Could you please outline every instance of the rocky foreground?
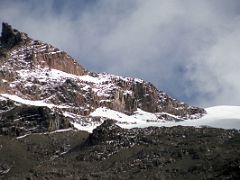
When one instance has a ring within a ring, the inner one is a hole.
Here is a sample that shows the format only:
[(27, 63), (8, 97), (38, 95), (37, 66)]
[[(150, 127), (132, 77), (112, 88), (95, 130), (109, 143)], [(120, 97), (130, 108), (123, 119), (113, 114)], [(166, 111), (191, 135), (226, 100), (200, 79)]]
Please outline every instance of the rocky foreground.
[(6, 136), (0, 136), (0, 170), (1, 178), (6, 179), (240, 179), (240, 132), (237, 130), (227, 130), (203, 127), (203, 128), (186, 127), (178, 126), (169, 128), (165, 127), (150, 127), (142, 129), (133, 129), (129, 130), (120, 128), (111, 120), (107, 120), (100, 126), (95, 129), (92, 134), (81, 131), (71, 131), (40, 134), (32, 134), (28, 136), (17, 138)]

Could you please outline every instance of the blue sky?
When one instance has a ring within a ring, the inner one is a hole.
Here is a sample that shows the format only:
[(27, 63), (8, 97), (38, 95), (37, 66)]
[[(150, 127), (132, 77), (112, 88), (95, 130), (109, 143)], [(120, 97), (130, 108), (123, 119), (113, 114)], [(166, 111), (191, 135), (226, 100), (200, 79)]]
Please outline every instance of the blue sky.
[(66, 51), (88, 70), (98, 72), (107, 72), (119, 75), (138, 77), (151, 82), (161, 90), (165, 91), (172, 96), (187, 103), (204, 107), (222, 104), (240, 105), (240, 85), (239, 81), (240, 73), (240, 1), (236, 0), (145, 0), (81, 0), (77, 1), (63, 0), (0, 0), (0, 21), (6, 21), (16, 28), (27, 33), (32, 37), (49, 43)]

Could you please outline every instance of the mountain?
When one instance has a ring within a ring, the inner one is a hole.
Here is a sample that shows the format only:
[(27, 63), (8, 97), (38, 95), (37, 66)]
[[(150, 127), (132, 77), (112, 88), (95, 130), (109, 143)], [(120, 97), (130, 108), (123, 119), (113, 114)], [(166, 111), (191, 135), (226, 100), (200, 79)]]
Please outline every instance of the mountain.
[[(34, 132), (44, 132), (73, 127), (82, 130), (92, 131), (96, 126), (101, 124), (107, 118), (117, 119), (117, 123), (125, 127), (132, 125), (158, 123), (164, 121), (182, 121), (188, 119), (196, 119), (202, 117), (205, 113), (204, 109), (190, 106), (184, 103), (170, 97), (164, 92), (160, 91), (150, 83), (137, 78), (123, 77), (105, 73), (94, 73), (87, 70), (80, 65), (70, 56), (66, 53), (51, 45), (40, 41), (31, 39), (27, 34), (14, 29), (6, 23), (2, 23), (0, 58), (0, 91), (1, 115), (0, 134), (22, 135)], [(110, 114), (120, 118), (109, 117)]]
[(123, 77), (105, 73), (94, 73), (87, 70), (65, 52), (58, 49), (49, 44), (31, 38), (26, 34), (15, 29), (3, 22), (0, 43), (0, 179), (26, 179), (30, 180), (41, 179), (160, 179), (168, 180), (177, 179), (240, 179), (240, 131), (240, 106), (218, 106), (205, 109), (188, 105), (169, 96), (155, 87), (151, 83), (135, 78)]

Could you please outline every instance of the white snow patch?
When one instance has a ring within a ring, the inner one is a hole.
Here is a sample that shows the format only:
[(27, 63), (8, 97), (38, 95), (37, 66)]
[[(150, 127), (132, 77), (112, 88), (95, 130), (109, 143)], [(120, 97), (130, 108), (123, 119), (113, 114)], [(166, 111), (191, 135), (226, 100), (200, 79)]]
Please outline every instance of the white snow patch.
[(76, 116), (76, 114), (68, 112), (64, 112), (63, 115), (66, 117), (75, 118)]
[(52, 108), (54, 107), (59, 108), (69, 108), (68, 106), (64, 106), (56, 105), (44, 102), (44, 100), (36, 100), (36, 101), (24, 99), (18, 96), (9, 94), (0, 94), (0, 97), (3, 97), (9, 99), (18, 103), (27, 105), (36, 106), (42, 106)]
[(26, 137), (32, 134), (26, 134), (21, 136), (16, 137), (16, 139), (21, 139)]
[(78, 79), (79, 79), (86, 82), (90, 82), (96, 84), (100, 84), (109, 80), (108, 78), (96, 77), (94, 77), (89, 75), (85, 75), (83, 76), (79, 76)]
[(60, 129), (46, 133), (44, 134), (49, 134), (58, 133), (70, 131), (74, 130), (71, 128), (67, 128), (65, 129)]
[(7, 80), (3, 79), (2, 80), (3, 83), (8, 82)]
[(50, 79), (53, 80), (61, 80), (72, 79), (95, 84), (100, 84), (104, 82), (106, 82), (110, 80), (110, 77), (108, 76), (104, 76), (100, 75), (95, 77), (89, 75), (85, 75), (81, 76), (70, 74), (56, 69), (42, 68), (30, 70), (28, 70), (23, 69), (18, 71), (17, 72), (20, 76), (22, 80), (26, 80), (29, 78), (37, 78), (39, 81), (44, 82), (48, 82), (46, 81)]
[(132, 95), (134, 93), (132, 91), (126, 90), (125, 90), (123, 94), (126, 95)]
[(74, 127), (75, 128), (79, 130), (86, 131), (91, 133), (93, 130), (94, 129), (99, 125), (101, 124), (97, 124), (93, 125), (89, 123), (90, 124), (84, 125), (79, 124), (81, 123), (74, 122), (72, 123)]
[(16, 139), (21, 139), (26, 137), (30, 135), (36, 135), (37, 134), (37, 135), (41, 134), (39, 135), (44, 134), (49, 134), (60, 133), (64, 132), (71, 131), (74, 129), (72, 128), (67, 128), (65, 129), (60, 129), (53, 131), (41, 133), (35, 133), (31, 133), (16, 137)]
[(95, 123), (91, 121), (87, 122), (87, 123), (81, 120), (87, 117), (89, 116), (83, 116), (69, 112), (65, 112), (62, 114), (66, 117), (68, 117), (72, 119), (73, 121), (71, 123), (74, 127), (75, 128), (79, 130), (86, 131), (90, 133), (94, 130), (92, 129), (94, 129), (101, 124), (101, 122), (97, 123)]
[(0, 174), (3, 175), (1, 174), (6, 174), (12, 169), (10, 168), (9, 168), (5, 170), (0, 170)]
[(82, 81), (96, 84), (100, 84), (104, 82), (109, 81), (109, 77), (105, 76), (99, 76), (95, 77), (88, 75), (79, 76), (67, 73), (59, 70), (53, 69), (51, 69), (49, 73), (49, 76), (53, 78), (57, 78), (55, 79), (62, 77), (60, 78), (68, 79), (66, 78), (74, 79)]
[(7, 99), (1, 96), (0, 97), (0, 101), (2, 101), (7, 100)]
[(138, 120), (145, 121), (157, 121), (158, 119), (156, 115), (157, 114), (147, 112), (142, 110), (138, 108), (137, 111), (135, 111), (133, 115), (129, 116)]
[(90, 113), (90, 116), (97, 117), (103, 117), (115, 120), (120, 124), (136, 124), (136, 119), (123, 113), (109, 109), (105, 107), (99, 107), (101, 108), (97, 108), (94, 112)]

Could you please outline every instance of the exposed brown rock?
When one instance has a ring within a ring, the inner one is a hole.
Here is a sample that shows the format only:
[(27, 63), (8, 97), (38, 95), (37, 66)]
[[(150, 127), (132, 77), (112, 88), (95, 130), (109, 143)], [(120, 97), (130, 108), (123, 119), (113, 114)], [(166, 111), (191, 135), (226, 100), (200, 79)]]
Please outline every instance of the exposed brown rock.
[(49, 53), (50, 52), (39, 53), (35, 55), (33, 64), (34, 63), (36, 65), (40, 65), (44, 67), (46, 67), (46, 66), (50, 68), (59, 70), (67, 73), (77, 75), (81, 75), (79, 76), (86, 74), (87, 71), (74, 60), (66, 53), (61, 51), (62, 52), (57, 52), (53, 54)]

